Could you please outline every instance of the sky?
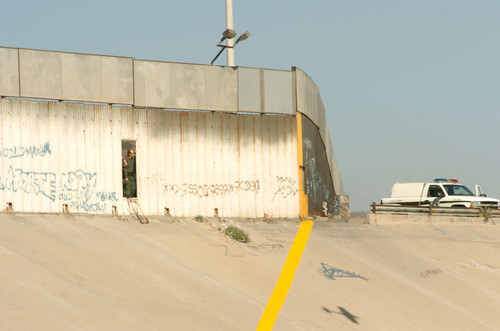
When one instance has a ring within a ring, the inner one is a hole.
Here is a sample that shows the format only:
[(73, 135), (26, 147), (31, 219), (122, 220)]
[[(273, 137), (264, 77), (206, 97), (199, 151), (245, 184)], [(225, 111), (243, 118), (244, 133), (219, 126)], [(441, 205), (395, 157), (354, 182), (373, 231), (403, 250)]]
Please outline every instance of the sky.
[[(290, 70), (294, 65), (306, 72), (318, 86), (327, 114), (327, 120), (336, 158), (352, 211), (368, 211), (371, 203), (390, 196), (394, 182), (431, 181), (435, 178), (455, 178), (472, 188), (478, 183), (488, 196), (500, 198), (500, 0), (233, 0), (234, 29), (240, 34), (248, 30), (252, 36), (239, 44), (235, 50), (235, 65), (241, 66)], [(216, 45), (226, 27), (225, 0), (140, 1), (80, 0), (18, 0), (3, 2), (0, 23), (0, 46), (132, 57), (138, 59), (208, 64), (218, 52)], [(227, 60), (224, 54), (214, 64), (225, 65)]]

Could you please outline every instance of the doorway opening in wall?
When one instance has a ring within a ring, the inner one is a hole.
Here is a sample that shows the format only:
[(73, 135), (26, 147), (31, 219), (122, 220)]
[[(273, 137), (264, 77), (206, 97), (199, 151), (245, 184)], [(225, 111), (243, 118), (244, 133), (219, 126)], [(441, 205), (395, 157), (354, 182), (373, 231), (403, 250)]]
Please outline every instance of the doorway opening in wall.
[(136, 140), (122, 140), (121, 148), (122, 158), (122, 167), (123, 189), (123, 197), (128, 198), (137, 198), (137, 187), (136, 148)]

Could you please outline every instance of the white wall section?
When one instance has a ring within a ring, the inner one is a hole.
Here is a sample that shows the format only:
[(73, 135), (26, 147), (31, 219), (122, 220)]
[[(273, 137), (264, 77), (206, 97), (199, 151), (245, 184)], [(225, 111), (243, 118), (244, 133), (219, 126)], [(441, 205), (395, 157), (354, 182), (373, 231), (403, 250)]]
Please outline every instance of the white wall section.
[(0, 207), (12, 202), (15, 211), (62, 212), (62, 204), (67, 204), (71, 213), (111, 213), (112, 206), (117, 206), (119, 213), (127, 212), (127, 205), (122, 196), (121, 139), (136, 140), (138, 199), (145, 214), (163, 214), (166, 207), (175, 216), (213, 215), (216, 207), (220, 216), (260, 217), (266, 214), (273, 217), (298, 217), (297, 149), (295, 117), (264, 115), (243, 115), (208, 112), (166, 111), (157, 109), (133, 109), (125, 106), (93, 105), (74, 103), (0, 99)]

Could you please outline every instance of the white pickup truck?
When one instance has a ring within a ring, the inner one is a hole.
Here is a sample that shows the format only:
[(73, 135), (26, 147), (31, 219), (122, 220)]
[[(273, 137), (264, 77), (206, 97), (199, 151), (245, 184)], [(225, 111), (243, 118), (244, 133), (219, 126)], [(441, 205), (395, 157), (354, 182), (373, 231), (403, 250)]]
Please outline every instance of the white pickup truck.
[(493, 198), (486, 197), (482, 192), (480, 187), (476, 184), (476, 192), (475, 194), (468, 188), (465, 185), (459, 184), (457, 180), (451, 179), (435, 179), (434, 182), (426, 183), (427, 182), (411, 183), (395, 183), (392, 189), (392, 193), (390, 198), (385, 198), (380, 201), (382, 205), (424, 206), (432, 204), (433, 206), (444, 207), (453, 207), (476, 208), (481, 207), (500, 208), (500, 200)]

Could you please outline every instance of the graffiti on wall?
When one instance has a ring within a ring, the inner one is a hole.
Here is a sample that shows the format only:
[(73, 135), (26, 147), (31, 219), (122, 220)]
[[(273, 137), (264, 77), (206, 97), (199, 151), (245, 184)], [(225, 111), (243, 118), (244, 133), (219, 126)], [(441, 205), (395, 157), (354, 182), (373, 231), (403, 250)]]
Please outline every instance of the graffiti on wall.
[(7, 147), (0, 150), (0, 158), (10, 159), (26, 157), (30, 157), (32, 158), (39, 157), (43, 157), (51, 154), (50, 144), (47, 142), (40, 145), (19, 146)]
[(56, 174), (49, 172), (43, 172), (25, 171), (19, 168), (15, 169), (10, 166), (4, 179), (0, 176), (0, 190), (4, 191), (5, 190), (16, 192), (23, 192), (26, 194), (32, 194), (42, 196), (55, 202), (56, 196)]
[(105, 192), (96, 190), (97, 182), (97, 173), (91, 173), (80, 169), (78, 170), (58, 174), (51, 172), (40, 172), (28, 171), (10, 166), (5, 177), (0, 174), (0, 191), (11, 191), (15, 193), (38, 196), (53, 202), (57, 200), (67, 204), (70, 209), (79, 212), (105, 212), (107, 202), (118, 201), (116, 192)]
[(91, 173), (80, 170), (64, 173), (61, 175), (61, 179), (59, 199), (70, 203), (70, 208), (86, 212), (103, 212), (106, 208), (106, 201), (118, 201), (116, 194), (116, 192), (108, 193), (100, 191), (96, 191), (97, 181), (97, 173)]
[(283, 199), (297, 194), (299, 190), (298, 187), (297, 182), (290, 177), (288, 177), (276, 176), (276, 183), (278, 187), (276, 191), (274, 192), (272, 200), (273, 202), (276, 197), (280, 197)]
[[(238, 180), (231, 182), (217, 184), (195, 183), (184, 183), (180, 184), (174, 183), (170, 183), (160, 174), (155, 174), (145, 179), (153, 185), (160, 185), (163, 189), (164, 194), (170, 193), (183, 196), (193, 196), (201, 198), (216, 196), (228, 196), (232, 194), (237, 194), (242, 192), (259, 193), (261, 188), (261, 183), (259, 179), (247, 180)], [(275, 176), (274, 188), (275, 186), (276, 188), (273, 193), (272, 201), (278, 198), (285, 199), (291, 196), (295, 196), (299, 192), (297, 181), (288, 176)]]
[(200, 197), (220, 196), (224, 196), (241, 192), (252, 192), (257, 193), (260, 188), (259, 180), (251, 180), (239, 181), (239, 180), (231, 183), (211, 184), (198, 184), (194, 183), (188, 184), (189, 183), (177, 184), (163, 184), (165, 194), (169, 192), (182, 195), (182, 196), (189, 195)]
[(64, 173), (61, 176), (61, 189), (60, 198), (64, 196), (65, 201), (73, 200), (84, 201), (89, 201), (95, 191), (96, 181), (96, 177), (97, 173), (89, 173), (82, 170), (78, 170), (70, 172)]

